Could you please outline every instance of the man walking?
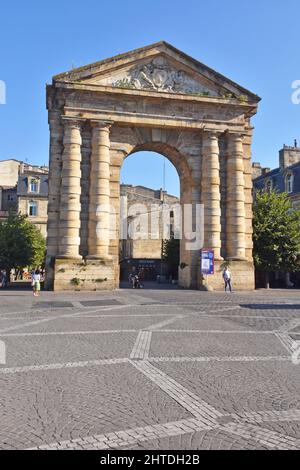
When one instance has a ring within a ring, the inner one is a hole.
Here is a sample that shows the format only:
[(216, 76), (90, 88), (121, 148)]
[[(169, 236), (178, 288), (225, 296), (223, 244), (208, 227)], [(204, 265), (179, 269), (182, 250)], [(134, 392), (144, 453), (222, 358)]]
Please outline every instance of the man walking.
[(229, 291), (232, 292), (231, 279), (231, 273), (228, 267), (226, 267), (223, 272), (223, 277), (225, 285), (225, 292), (227, 291), (227, 287), (229, 287)]

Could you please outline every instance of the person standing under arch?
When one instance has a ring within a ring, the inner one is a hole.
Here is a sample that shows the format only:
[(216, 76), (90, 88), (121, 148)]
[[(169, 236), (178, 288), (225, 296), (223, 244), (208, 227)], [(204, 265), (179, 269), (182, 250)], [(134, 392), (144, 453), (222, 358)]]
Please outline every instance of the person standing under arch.
[(37, 271), (36, 269), (32, 275), (32, 279), (33, 295), (35, 296), (39, 296), (40, 288), (40, 284), (41, 278), (40, 271), (38, 268)]
[(227, 287), (228, 287), (230, 292), (232, 292), (231, 277), (231, 273), (228, 266), (226, 266), (223, 272), (223, 277), (225, 285), (225, 292), (227, 291)]

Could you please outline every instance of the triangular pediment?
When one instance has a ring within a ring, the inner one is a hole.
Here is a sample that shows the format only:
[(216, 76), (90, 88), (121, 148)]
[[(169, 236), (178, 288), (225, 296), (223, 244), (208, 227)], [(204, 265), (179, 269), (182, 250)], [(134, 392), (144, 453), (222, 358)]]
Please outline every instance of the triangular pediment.
[(211, 69), (205, 65), (188, 56), (165, 42), (161, 42), (123, 54), (55, 76), (54, 81), (76, 82), (87, 85), (94, 85), (141, 90), (216, 97), (238, 97), (243, 96), (252, 101), (259, 101), (259, 97)]

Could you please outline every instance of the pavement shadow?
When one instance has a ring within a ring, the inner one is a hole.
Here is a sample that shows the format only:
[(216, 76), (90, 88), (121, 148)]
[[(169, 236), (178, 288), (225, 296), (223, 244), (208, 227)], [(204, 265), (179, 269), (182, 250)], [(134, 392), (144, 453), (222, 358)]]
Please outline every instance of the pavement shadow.
[(300, 303), (298, 304), (240, 304), (240, 307), (243, 308), (258, 310), (300, 310)]

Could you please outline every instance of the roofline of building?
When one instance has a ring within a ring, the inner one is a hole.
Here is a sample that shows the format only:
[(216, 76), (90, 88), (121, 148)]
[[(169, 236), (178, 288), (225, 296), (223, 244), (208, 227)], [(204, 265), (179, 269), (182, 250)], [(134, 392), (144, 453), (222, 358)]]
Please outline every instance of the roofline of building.
[(179, 199), (179, 197), (169, 193), (161, 188), (157, 189), (150, 188), (142, 185), (135, 185), (123, 183), (120, 183), (120, 187), (125, 186), (133, 188), (140, 188), (155, 192), (157, 192), (161, 191), (166, 195)]
[(286, 172), (291, 169), (298, 167), (300, 168), (300, 162), (297, 162), (284, 168), (278, 167), (257, 177), (253, 179), (253, 182), (258, 181), (265, 178), (270, 177), (276, 174), (279, 174), (282, 170), (282, 172)]
[(8, 158), (10, 159), (6, 159), (0, 160), (0, 164), (2, 162), (12, 161), (15, 161), (19, 163), (24, 163), (23, 161), (15, 159), (16, 158)]

